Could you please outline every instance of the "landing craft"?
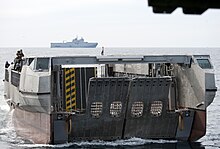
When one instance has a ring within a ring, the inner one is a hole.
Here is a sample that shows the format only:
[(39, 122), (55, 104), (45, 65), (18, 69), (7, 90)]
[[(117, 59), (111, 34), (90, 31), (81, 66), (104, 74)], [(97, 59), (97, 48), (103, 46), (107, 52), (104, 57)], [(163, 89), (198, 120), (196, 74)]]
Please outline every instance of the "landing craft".
[(140, 56), (79, 56), (47, 57), (29, 57), (22, 59), (21, 68), (15, 71), (13, 65), (5, 68), (4, 91), (4, 97), (11, 108), (14, 109), (13, 117), (13, 121), (17, 134), (36, 143), (47, 143), (54, 144), (70, 142), (81, 140), (105, 140), (128, 139), (134, 137), (146, 139), (171, 139), (192, 141), (196, 141), (205, 135), (206, 131), (206, 109), (213, 101), (217, 90), (210, 56), (206, 55), (144, 55)]

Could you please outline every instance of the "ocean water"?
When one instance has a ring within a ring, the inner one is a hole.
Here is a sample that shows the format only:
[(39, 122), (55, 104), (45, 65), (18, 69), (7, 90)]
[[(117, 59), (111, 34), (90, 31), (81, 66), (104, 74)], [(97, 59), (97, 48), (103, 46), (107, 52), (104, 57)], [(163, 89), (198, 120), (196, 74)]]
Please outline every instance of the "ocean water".
[[(0, 114), (0, 149), (11, 149), (15, 148), (19, 149), (40, 148), (38, 149), (57, 148), (113, 148), (128, 149), (132, 148), (143, 149), (147, 148), (163, 149), (161, 148), (174, 149), (198, 148), (213, 149), (220, 148), (220, 91), (218, 90), (215, 98), (213, 103), (208, 107), (207, 112), (207, 131), (205, 136), (196, 142), (192, 143), (186, 142), (179, 142), (175, 140), (146, 140), (138, 138), (134, 138), (126, 140), (106, 141), (96, 140), (92, 141), (78, 142), (56, 145), (52, 145), (34, 144), (27, 140), (22, 139), (21, 137), (17, 136), (15, 131), (11, 122), (12, 120), (11, 116), (13, 112), (9, 108), (4, 99), (4, 87), (3, 83), (4, 75), (4, 65), (6, 61), (12, 62), (16, 54), (16, 52), (20, 48), (0, 48)], [(210, 55), (215, 69), (216, 79), (216, 86), (220, 89), (220, 48), (105, 48), (104, 55), (164, 55), (185, 54), (189, 55), (194, 54), (206, 54)], [(101, 48), (87, 49), (62, 49), (40, 48), (22, 48), (25, 56), (59, 56), (82, 55), (100, 55)]]

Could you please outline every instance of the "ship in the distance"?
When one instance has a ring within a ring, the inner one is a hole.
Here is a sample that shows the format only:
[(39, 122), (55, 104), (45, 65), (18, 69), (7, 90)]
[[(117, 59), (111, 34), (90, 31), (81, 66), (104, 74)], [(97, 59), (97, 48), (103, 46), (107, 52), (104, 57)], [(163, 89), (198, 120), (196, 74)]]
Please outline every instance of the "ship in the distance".
[(51, 43), (51, 48), (97, 48), (95, 47), (99, 44), (96, 42), (92, 42), (94, 43), (90, 42), (85, 42), (83, 38), (79, 39), (76, 37), (76, 38), (72, 40), (72, 42), (55, 43)]

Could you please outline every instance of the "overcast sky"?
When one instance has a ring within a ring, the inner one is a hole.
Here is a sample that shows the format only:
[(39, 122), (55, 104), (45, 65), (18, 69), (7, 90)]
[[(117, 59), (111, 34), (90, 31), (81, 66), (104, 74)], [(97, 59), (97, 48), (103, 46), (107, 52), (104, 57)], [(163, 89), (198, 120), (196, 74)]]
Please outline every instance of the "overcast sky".
[(210, 9), (201, 15), (184, 15), (181, 8), (174, 11), (171, 15), (163, 14), (154, 14), (152, 11), (152, 7), (148, 7), (148, 3), (147, 0), (0, 0), (0, 47), (49, 47), (51, 42), (57, 42), (70, 41), (77, 36), (82, 37), (87, 41), (95, 42), (99, 43), (99, 47), (103, 46), (108, 47), (220, 47), (220, 10)]

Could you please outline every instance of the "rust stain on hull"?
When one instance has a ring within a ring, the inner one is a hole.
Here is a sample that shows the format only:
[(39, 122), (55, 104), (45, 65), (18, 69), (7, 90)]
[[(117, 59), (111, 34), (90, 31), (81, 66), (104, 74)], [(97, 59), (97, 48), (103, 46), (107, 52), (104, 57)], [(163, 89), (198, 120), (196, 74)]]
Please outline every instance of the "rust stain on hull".
[(192, 128), (191, 133), (189, 139), (191, 141), (195, 141), (199, 139), (205, 135), (206, 133), (206, 111), (197, 111), (199, 110), (195, 111), (195, 114)]
[(51, 127), (50, 122), (50, 115), (43, 113), (37, 113), (29, 112), (24, 110), (18, 109), (20, 108), (15, 108), (15, 111), (13, 112), (13, 116), (12, 120), (14, 124), (15, 130), (16, 128), (16, 133), (20, 136), (27, 138), (35, 143), (42, 144), (46, 144), (51, 143), (51, 135), (50, 131)]

